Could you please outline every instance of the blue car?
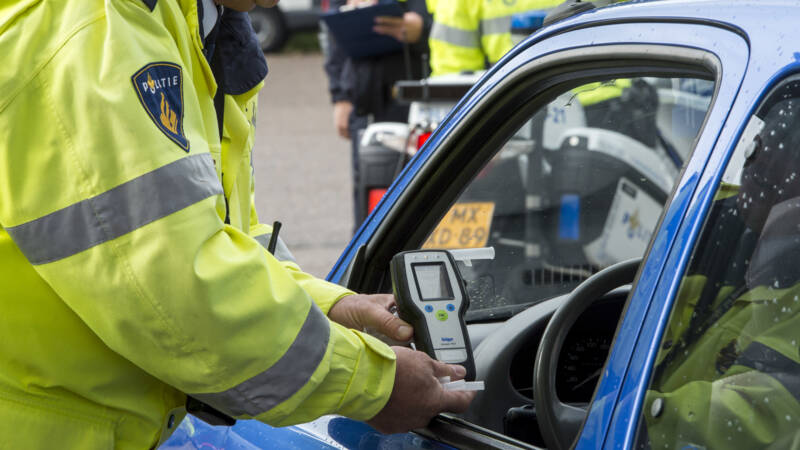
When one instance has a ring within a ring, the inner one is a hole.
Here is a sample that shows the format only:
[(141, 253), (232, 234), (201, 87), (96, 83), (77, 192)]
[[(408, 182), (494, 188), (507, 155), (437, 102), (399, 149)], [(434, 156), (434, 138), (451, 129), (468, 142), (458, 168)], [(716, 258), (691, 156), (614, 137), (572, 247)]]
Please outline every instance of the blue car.
[(415, 433), (383, 436), (364, 424), (333, 415), (302, 425), (278, 429), (247, 420), (230, 427), (211, 427), (190, 416), (162, 448), (391, 448), (744, 448), (800, 448), (800, 150), (800, 4), (793, 1), (736, 2), (711, 0), (628, 3), (588, 11), (548, 24), (516, 47), (476, 83), (408, 164), (334, 266), (328, 278), (362, 292), (392, 292), (388, 263), (396, 253), (411, 249), (493, 247), (496, 257), (460, 267), (472, 302), (466, 316), (478, 378), (486, 384), (465, 415), (441, 415)]

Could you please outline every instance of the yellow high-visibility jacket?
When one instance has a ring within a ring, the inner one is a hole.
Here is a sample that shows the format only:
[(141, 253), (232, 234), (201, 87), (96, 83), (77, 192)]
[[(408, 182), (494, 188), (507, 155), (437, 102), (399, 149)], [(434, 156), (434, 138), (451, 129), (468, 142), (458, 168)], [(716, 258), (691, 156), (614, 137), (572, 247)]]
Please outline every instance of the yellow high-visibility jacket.
[[(752, 449), (757, 448), (796, 448), (800, 440), (800, 429), (795, 422), (800, 415), (800, 396), (797, 370), (800, 366), (797, 344), (800, 324), (800, 315), (797, 310), (798, 285), (776, 290), (771, 286), (757, 286), (738, 296), (727, 312), (695, 342), (669, 363), (663, 374), (647, 392), (643, 412), (652, 448), (690, 443), (711, 448)], [(677, 338), (685, 333), (707, 278), (702, 275), (693, 275), (683, 280), (675, 308), (678, 318), (671, 320), (663, 342), (679, 342)], [(731, 286), (722, 286), (711, 310), (716, 310), (723, 299), (736, 290)], [(669, 351), (659, 352), (659, 364)]]
[(539, 9), (549, 9), (563, 2), (563, 0), (428, 0), (428, 7), (434, 19), (429, 40), (430, 50), (430, 63), (433, 76), (470, 71), (482, 70), (495, 63), (512, 48), (511, 27), (511, 16), (516, 13)]
[(325, 315), (334, 303), (352, 292), (304, 273), (292, 262), (273, 257), (262, 245), (270, 228), (259, 224), (253, 208), (250, 157), (257, 90), (225, 99), (225, 139), (221, 142), (212, 98), (217, 86), (202, 51), (195, 0), (27, 0), (0, 4), (0, 49), (5, 69), (0, 76), (0, 418), (0, 448), (149, 448), (179, 422), (187, 393), (237, 418), (255, 418), (278, 426), (306, 421), (330, 412), (365, 420), (378, 412), (389, 398), (394, 380), (394, 354), (387, 346), (371, 337), (330, 322)]

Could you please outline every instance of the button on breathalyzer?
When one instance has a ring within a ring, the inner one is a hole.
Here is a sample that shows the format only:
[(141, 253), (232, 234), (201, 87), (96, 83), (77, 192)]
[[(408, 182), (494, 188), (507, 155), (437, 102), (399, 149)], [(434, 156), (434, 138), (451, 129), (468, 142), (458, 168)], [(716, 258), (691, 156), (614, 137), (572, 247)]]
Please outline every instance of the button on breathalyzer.
[(475, 379), (475, 367), (471, 346), (464, 319), (464, 315), (469, 306), (469, 299), (453, 254), (446, 250), (419, 250), (399, 253), (393, 257), (390, 267), (394, 293), (400, 317), (414, 327), (414, 341), (417, 349), (442, 362), (464, 366), (467, 371), (465, 379), (471, 381)]

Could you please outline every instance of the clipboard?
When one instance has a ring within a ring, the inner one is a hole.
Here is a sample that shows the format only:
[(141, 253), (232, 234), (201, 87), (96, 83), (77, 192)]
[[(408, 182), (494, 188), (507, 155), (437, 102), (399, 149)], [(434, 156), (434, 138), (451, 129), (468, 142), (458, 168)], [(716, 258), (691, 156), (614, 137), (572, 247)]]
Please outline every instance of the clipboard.
[(375, 18), (379, 16), (392, 16), (401, 17), (405, 12), (402, 6), (396, 2), (387, 2), (350, 10), (325, 13), (321, 18), (325, 23), (336, 42), (348, 56), (354, 59), (360, 59), (395, 52), (402, 50), (402, 43), (392, 37), (376, 33), (372, 30), (375, 24)]

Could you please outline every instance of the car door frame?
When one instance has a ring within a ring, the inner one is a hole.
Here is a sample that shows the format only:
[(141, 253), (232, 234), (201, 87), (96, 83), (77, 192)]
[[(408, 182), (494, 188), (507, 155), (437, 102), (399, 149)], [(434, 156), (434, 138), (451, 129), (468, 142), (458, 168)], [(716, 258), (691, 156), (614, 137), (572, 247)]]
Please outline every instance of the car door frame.
[[(471, 118), (491, 112), (495, 89), (513, 89), (512, 82), (520, 77), (554, 69), (560, 63), (573, 63), (586, 66), (586, 61), (576, 61), (576, 51), (591, 58), (628, 56), (641, 64), (641, 54), (649, 54), (648, 59), (671, 63), (700, 64), (716, 73), (716, 92), (693, 153), (669, 202), (648, 252), (614, 342), (611, 355), (578, 443), (582, 445), (604, 442), (620, 396), (621, 382), (628, 370), (631, 354), (642, 330), (643, 318), (649, 309), (658, 280), (666, 265), (668, 253), (677, 239), (676, 231), (680, 226), (713, 147), (720, 134), (743, 77), (748, 51), (745, 41), (730, 27), (711, 22), (706, 23), (627, 18), (561, 27), (535, 36), (513, 51), (481, 80), (448, 116), (423, 148), (403, 171), (374, 212), (363, 225), (328, 277), (362, 291), (373, 291), (385, 285), (383, 269), (395, 252), (418, 247), (458, 195), (457, 183), (422, 183), (415, 181), (442, 178), (442, 173), (455, 169), (456, 181), (470, 179), (488, 158), (459, 161), (458, 142), (483, 138), (482, 148), (487, 148), (491, 137), (476, 135), (480, 130), (470, 129)], [(427, 203), (429, 209), (442, 212), (416, 221), (400, 210)], [(732, 43), (715, 49), (714, 41)], [(560, 70), (573, 75), (577, 71), (571, 68)], [(673, 293), (662, 301), (670, 304)]]
[[(740, 94), (732, 106), (719, 136), (707, 152), (706, 161), (686, 176), (696, 180), (683, 197), (684, 210), (682, 223), (675, 222), (671, 236), (675, 244), (663, 252), (665, 262), (659, 272), (652, 275), (660, 279), (652, 284), (653, 291), (636, 293), (641, 301), (651, 306), (646, 313), (631, 319), (640, 321), (642, 331), (626, 350), (630, 352), (626, 364), (628, 369), (622, 378), (615, 380), (619, 387), (616, 391), (617, 397), (611, 401), (616, 405), (609, 419), (603, 448), (631, 448), (634, 444), (639, 423), (643, 414), (642, 407), (662, 335), (669, 319), (674, 298), (677, 291), (725, 170), (745, 132), (749, 120), (769, 92), (788, 77), (800, 73), (800, 52), (775, 52), (783, 46), (788, 49), (797, 48), (781, 29), (773, 29), (766, 24), (774, 10), (763, 11), (748, 9), (749, 20), (741, 24), (744, 28), (738, 32), (747, 40), (748, 58), (739, 89)], [(742, 10), (734, 9), (719, 15), (718, 20), (733, 20)], [(580, 442), (579, 448), (598, 448), (595, 441)]]

